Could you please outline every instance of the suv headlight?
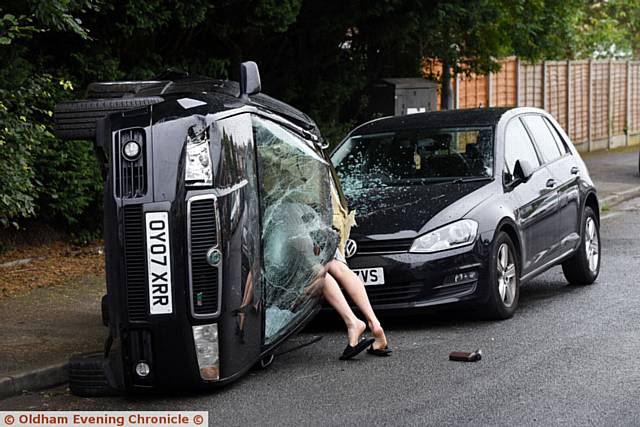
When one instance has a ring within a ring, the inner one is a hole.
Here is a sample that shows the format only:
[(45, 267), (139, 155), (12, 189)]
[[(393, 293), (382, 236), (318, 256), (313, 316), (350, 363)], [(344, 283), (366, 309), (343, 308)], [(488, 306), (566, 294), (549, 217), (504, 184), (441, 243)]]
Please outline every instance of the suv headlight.
[(466, 246), (474, 242), (477, 236), (478, 222), (468, 219), (464, 219), (442, 227), (438, 229), (425, 234), (415, 239), (411, 247), (410, 252), (429, 253)]
[(207, 128), (198, 133), (194, 133), (194, 128), (190, 128), (187, 136), (186, 145), (186, 158), (185, 181), (188, 186), (199, 186), (212, 185), (213, 181), (212, 164), (209, 143), (209, 132)]

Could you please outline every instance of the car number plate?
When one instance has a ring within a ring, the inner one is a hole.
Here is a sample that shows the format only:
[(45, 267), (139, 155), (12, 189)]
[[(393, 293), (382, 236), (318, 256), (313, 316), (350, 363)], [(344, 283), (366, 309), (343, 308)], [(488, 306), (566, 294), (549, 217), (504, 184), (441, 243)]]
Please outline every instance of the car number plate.
[(149, 305), (151, 315), (162, 314), (170, 314), (173, 312), (172, 301), (172, 291), (170, 245), (168, 212), (150, 212), (145, 215), (146, 229), (147, 259), (148, 269)]
[(365, 286), (371, 286), (382, 285), (385, 283), (384, 276), (384, 271), (382, 267), (376, 267), (378, 268), (355, 269), (352, 271), (358, 276)]

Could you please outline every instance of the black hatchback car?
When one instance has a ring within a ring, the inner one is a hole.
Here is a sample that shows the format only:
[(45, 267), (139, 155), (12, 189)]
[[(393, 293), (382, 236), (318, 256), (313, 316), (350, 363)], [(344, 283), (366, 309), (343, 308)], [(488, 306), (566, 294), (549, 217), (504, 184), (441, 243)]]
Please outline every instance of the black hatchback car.
[(357, 222), (346, 248), (348, 262), (365, 284), (372, 303), (376, 309), (401, 309), (467, 302), (480, 307), (491, 318), (504, 319), (513, 316), (518, 303), (520, 284), (561, 263), (566, 279), (574, 285), (590, 284), (597, 278), (600, 265), (599, 206), (595, 188), (584, 163), (567, 135), (553, 118), (543, 110), (530, 108), (497, 109), (493, 108), (428, 113), (378, 119), (359, 126), (333, 151), (332, 160), (351, 208), (355, 209)]

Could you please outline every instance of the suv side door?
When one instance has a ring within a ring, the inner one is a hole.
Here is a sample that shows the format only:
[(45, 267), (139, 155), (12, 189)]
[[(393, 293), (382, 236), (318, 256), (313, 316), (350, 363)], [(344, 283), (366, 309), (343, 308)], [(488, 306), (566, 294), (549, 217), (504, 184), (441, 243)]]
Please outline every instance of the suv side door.
[(578, 182), (579, 184), (579, 169), (570, 151), (557, 133), (548, 119), (541, 115), (535, 114), (523, 117), (525, 124), (531, 132), (535, 143), (539, 150), (551, 174), (554, 181), (553, 187), (558, 194), (558, 230), (554, 237), (552, 254), (556, 257), (574, 249), (579, 243), (580, 238), (579, 231), (579, 212), (580, 200)]
[[(551, 259), (549, 250), (553, 237), (557, 231), (557, 220), (555, 216), (557, 209), (557, 193), (547, 185), (553, 177), (541, 160), (528, 132), (519, 116), (510, 120), (507, 125), (504, 138), (505, 166), (504, 174), (506, 187), (510, 193), (515, 207), (515, 216), (521, 237), (522, 277), (541, 267)], [(527, 160), (535, 170), (526, 182), (513, 182), (513, 174), (516, 160)]]

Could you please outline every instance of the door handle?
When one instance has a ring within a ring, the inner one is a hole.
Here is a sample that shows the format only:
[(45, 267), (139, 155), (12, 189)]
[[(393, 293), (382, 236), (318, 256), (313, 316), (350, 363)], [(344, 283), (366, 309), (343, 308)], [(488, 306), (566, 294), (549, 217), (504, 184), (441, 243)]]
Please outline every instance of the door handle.
[(572, 167), (570, 171), (571, 173), (572, 174), (577, 175), (579, 172), (579, 168), (577, 166), (573, 166), (575, 167)]
[(553, 188), (556, 184), (556, 180), (551, 178), (547, 180), (546, 185), (547, 188)]

